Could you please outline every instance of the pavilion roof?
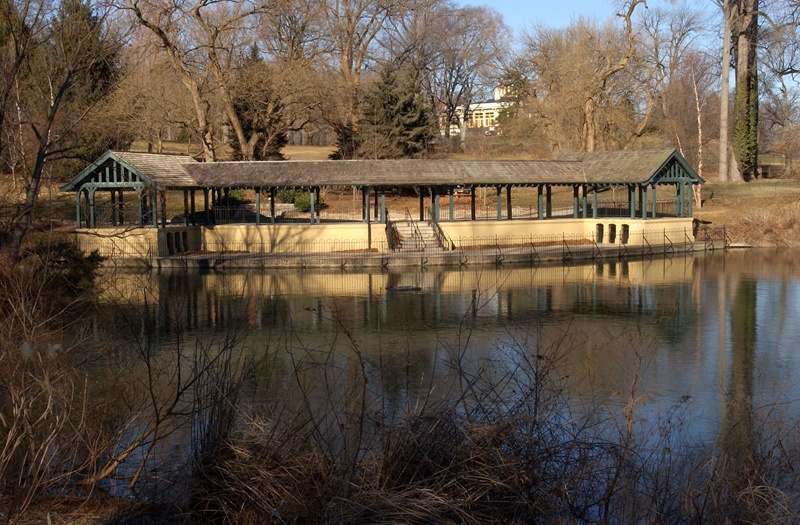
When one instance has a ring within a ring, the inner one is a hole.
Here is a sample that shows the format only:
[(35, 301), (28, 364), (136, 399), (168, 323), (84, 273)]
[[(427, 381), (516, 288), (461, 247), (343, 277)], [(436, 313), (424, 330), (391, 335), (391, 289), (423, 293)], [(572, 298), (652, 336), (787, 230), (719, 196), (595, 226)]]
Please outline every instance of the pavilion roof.
[(558, 185), (593, 184), (598, 185), (649, 184), (677, 166), (682, 175), (697, 183), (704, 182), (675, 150), (665, 149), (562, 154), (551, 160), (376, 160), (262, 161), (201, 163), (188, 156), (161, 155), (145, 153), (109, 152), (85, 169), (61, 191), (72, 191), (109, 162), (117, 162), (134, 171), (148, 184), (161, 189), (185, 189), (211, 187), (280, 187), (359, 186), (385, 187), (394, 186), (467, 186), (526, 185), (546, 184)]

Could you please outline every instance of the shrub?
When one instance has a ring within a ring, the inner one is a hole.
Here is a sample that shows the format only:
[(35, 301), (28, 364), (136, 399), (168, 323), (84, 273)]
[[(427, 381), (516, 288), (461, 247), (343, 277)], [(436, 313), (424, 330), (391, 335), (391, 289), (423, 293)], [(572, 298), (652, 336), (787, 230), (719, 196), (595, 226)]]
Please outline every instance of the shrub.
[[(297, 210), (303, 212), (309, 212), (311, 209), (311, 200), (310, 193), (306, 192), (301, 193), (297, 193), (295, 197), (294, 203)], [(323, 196), (319, 196), (318, 200), (315, 199), (315, 205), (319, 208), (325, 208), (326, 206)]]
[(276, 196), (277, 200), (282, 203), (294, 203), (297, 195), (295, 191), (287, 188), (282, 188), (277, 191)]

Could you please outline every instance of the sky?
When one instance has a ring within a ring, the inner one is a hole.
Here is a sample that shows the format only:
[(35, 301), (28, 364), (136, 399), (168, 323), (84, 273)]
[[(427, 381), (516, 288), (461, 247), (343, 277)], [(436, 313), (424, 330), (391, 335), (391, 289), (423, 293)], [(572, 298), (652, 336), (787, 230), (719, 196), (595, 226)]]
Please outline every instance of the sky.
[(492, 7), (502, 15), (506, 24), (515, 32), (538, 23), (554, 28), (565, 27), (575, 18), (582, 15), (589, 18), (606, 19), (617, 13), (612, 0), (473, 0), (459, 0), (460, 5), (483, 5)]
[[(581, 16), (601, 20), (605, 20), (615, 16), (619, 10), (620, 0), (455, 0), (459, 5), (478, 5), (491, 7), (501, 14), (505, 22), (514, 32), (517, 37), (520, 31), (538, 24), (553, 28), (564, 28), (573, 20)], [(689, 4), (710, 12), (716, 11), (713, 2), (702, 0), (684, 0)], [(651, 7), (676, 5), (668, 0), (648, 0), (646, 6)], [(638, 6), (639, 11), (645, 6)]]

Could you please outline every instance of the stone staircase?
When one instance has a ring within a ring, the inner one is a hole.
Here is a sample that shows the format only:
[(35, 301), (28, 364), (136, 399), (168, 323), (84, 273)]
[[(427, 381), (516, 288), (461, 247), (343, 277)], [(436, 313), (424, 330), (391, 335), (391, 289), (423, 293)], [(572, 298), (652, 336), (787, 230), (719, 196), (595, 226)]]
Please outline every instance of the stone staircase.
[(393, 224), (399, 236), (399, 241), (397, 251), (402, 252), (420, 252), (441, 250), (434, 227), (430, 223), (423, 221), (398, 221)]

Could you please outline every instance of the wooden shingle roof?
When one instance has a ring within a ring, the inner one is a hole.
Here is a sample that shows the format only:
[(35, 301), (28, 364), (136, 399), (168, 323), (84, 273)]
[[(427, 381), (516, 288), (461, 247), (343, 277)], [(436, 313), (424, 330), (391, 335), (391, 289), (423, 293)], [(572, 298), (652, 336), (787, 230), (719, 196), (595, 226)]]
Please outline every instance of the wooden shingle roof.
[[(62, 192), (73, 191), (87, 183), (92, 183), (96, 186), (111, 187), (129, 187), (135, 181), (117, 173), (127, 170), (132, 174), (135, 180), (140, 180), (143, 184), (160, 189), (170, 189), (190, 187), (196, 187), (196, 183), (186, 171), (186, 167), (196, 162), (193, 158), (188, 156), (166, 155), (143, 153), (108, 151), (87, 167), (67, 184), (60, 188)], [(117, 176), (128, 183), (117, 183), (113, 180)]]
[(339, 161), (236, 162), (206, 164), (200, 163), (187, 167), (188, 173), (201, 185), (212, 185), (220, 182), (232, 186), (262, 186), (266, 185), (285, 186), (405, 186), (441, 185), (445, 186), (468, 185), (522, 184), (582, 180), (578, 164), (573, 162), (533, 161), (465, 161), (443, 160), (347, 160)]
[(111, 152), (127, 164), (133, 167), (142, 175), (148, 179), (164, 187), (172, 187), (195, 186), (195, 182), (187, 172), (186, 167), (199, 163), (191, 157), (182, 155), (166, 155), (130, 152)]
[(100, 167), (105, 159), (112, 158), (132, 168), (154, 186), (163, 189), (183, 189), (213, 187), (275, 187), (354, 186), (388, 187), (393, 186), (486, 186), (502, 185), (649, 184), (662, 174), (667, 166), (678, 166), (685, 177), (695, 183), (704, 182), (675, 150), (644, 150), (563, 154), (550, 161), (520, 160), (384, 160), (240, 162), (199, 163), (187, 156), (174, 156), (143, 153), (109, 152), (61, 189), (67, 191), (77, 188), (82, 177)]

